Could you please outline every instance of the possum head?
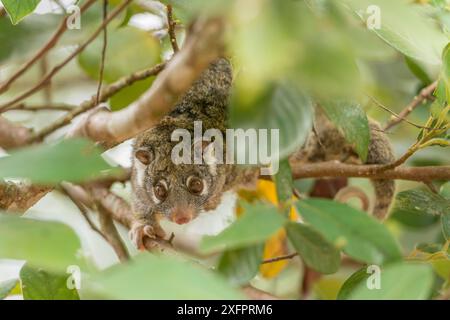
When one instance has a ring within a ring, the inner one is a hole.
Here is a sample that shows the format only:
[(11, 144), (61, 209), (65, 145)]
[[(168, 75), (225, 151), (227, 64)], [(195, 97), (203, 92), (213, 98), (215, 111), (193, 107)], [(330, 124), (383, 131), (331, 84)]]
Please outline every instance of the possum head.
[(162, 214), (170, 220), (179, 224), (185, 224), (197, 217), (200, 212), (212, 210), (216, 208), (220, 202), (222, 193), (226, 180), (224, 164), (209, 163), (197, 164), (175, 164), (171, 159), (170, 148), (155, 148), (149, 145), (139, 147), (134, 150), (132, 179), (135, 197), (139, 199), (141, 209), (150, 214)]

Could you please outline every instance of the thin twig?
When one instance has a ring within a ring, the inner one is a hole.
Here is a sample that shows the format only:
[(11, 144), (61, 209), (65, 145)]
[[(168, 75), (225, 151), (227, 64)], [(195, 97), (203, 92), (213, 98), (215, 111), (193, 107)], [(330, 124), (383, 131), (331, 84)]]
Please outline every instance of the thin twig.
[[(107, 31), (107, 26), (105, 26), (103, 33), (103, 44), (101, 56), (100, 70), (99, 73), (99, 79), (96, 97), (96, 104), (98, 105), (99, 103), (101, 91), (103, 80), (105, 63), (107, 44), (107, 40), (108, 36)], [(103, 0), (103, 23), (104, 23), (107, 17), (108, 7), (108, 0)]]
[[(61, 37), (67, 29), (67, 23), (70, 16), (66, 16), (63, 20), (56, 31), (46, 44), (30, 59), (21, 66), (10, 78), (0, 85), (0, 93), (5, 92), (10, 87), (12, 83), (25, 73), (29, 69), (50, 50), (56, 45)], [(88, 0), (80, 9), (80, 14), (87, 10), (87, 9), (97, 1), (94, 0)]]
[(394, 117), (398, 119), (399, 123), (400, 121), (404, 121), (413, 126), (420, 129), (430, 129), (432, 128), (425, 127), (415, 123), (411, 121), (406, 118), (401, 116), (382, 104), (381, 102), (380, 102), (372, 96), (368, 95), (367, 95), (375, 104), (376, 105), (386, 111), (393, 115)]
[[(120, 91), (138, 81), (140, 81), (156, 75), (163, 70), (166, 64), (164, 63), (160, 63), (150, 68), (134, 73), (129, 76), (125, 77), (110, 85), (103, 88), (100, 96), (99, 103), (104, 102)], [(58, 129), (70, 123), (76, 116), (93, 108), (97, 105), (96, 100), (97, 100), (95, 95), (91, 97), (91, 99), (85, 101), (79, 106), (73, 109), (68, 113), (53, 123), (30, 136), (27, 143), (32, 143), (40, 141), (47, 136)]]
[(32, 112), (41, 111), (70, 111), (76, 108), (77, 107), (73, 105), (63, 104), (58, 104), (32, 105), (28, 105), (24, 103), (20, 103), (7, 111), (28, 111)]
[[(47, 104), (51, 104), (52, 98), (52, 86), (50, 82), (44, 86), (43, 92), (44, 98), (44, 103)], [(46, 53), (42, 58), (40, 62), (41, 74), (41, 76), (45, 76), (47, 74), (48, 70), (48, 56)]]
[(398, 117), (394, 117), (388, 122), (384, 128), (384, 130), (386, 130), (390, 129), (396, 125), (404, 119), (416, 108), (424, 101), (430, 98), (435, 90), (437, 86), (437, 81), (434, 82), (420, 91), (419, 95), (414, 97), (414, 98), (398, 115)]
[(120, 261), (124, 262), (129, 260), (130, 256), (126, 247), (119, 233), (118, 232), (113, 220), (110, 215), (110, 214), (105, 211), (108, 210), (101, 205), (102, 204), (97, 204), (97, 208), (98, 210), (101, 229), (105, 237), (108, 242), (112, 247), (116, 253)]
[(167, 7), (167, 16), (168, 32), (170, 40), (171, 45), (175, 54), (179, 51), (179, 48), (176, 37), (176, 31), (175, 33), (176, 27), (176, 23), (173, 18), (173, 14), (172, 5), (168, 4)]
[(71, 54), (68, 57), (58, 64), (37, 84), (14, 99), (0, 106), (0, 111), (3, 112), (7, 110), (11, 107), (32, 95), (42, 89), (53, 77), (73, 59), (85, 49), (89, 44), (93, 42), (102, 30), (121, 12), (130, 4), (132, 0), (124, 0), (121, 5), (117, 6), (117, 7), (97, 29), (90, 37)]
[(82, 215), (92, 230), (99, 234), (100, 236), (106, 240), (107, 240), (104, 234), (100, 230), (93, 222), (89, 216), (89, 214), (85, 206), (84, 206), (82, 202), (77, 195), (77, 191), (74, 186), (68, 183), (64, 182), (60, 184), (61, 189), (64, 193), (75, 205), (79, 210)]
[(436, 187), (432, 181), (423, 181), (423, 182), (428, 188), (432, 193), (439, 194), (439, 191)]
[(380, 171), (384, 171), (398, 167), (405, 163), (418, 149), (417, 149), (414, 147), (410, 147), (402, 156), (394, 161), (394, 162), (382, 165), (380, 165), (379, 169)]
[(284, 260), (288, 260), (292, 259), (297, 256), (298, 256), (298, 253), (293, 253), (291, 254), (285, 255), (273, 258), (267, 259), (262, 261), (261, 264), (265, 264), (272, 263)]

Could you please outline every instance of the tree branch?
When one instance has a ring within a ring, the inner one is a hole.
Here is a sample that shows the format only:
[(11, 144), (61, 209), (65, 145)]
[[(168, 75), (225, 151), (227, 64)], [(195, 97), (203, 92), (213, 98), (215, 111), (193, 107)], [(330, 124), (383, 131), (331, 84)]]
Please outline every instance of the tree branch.
[(374, 179), (397, 179), (424, 182), (422, 181), (445, 180), (450, 180), (450, 166), (435, 166), (413, 167), (398, 167), (383, 171), (379, 171), (384, 165), (351, 165), (333, 161), (327, 162), (307, 164), (299, 163), (295, 163), (291, 160), (293, 179), (328, 177), (360, 177)]
[(178, 53), (179, 49), (176, 36), (176, 31), (175, 33), (176, 27), (176, 23), (173, 19), (172, 5), (169, 4), (166, 6), (167, 10), (167, 18), (168, 32), (171, 45), (174, 53)]
[(150, 89), (138, 100), (126, 108), (116, 112), (110, 112), (104, 108), (97, 109), (85, 116), (70, 132), (68, 136), (84, 136), (96, 141), (104, 142), (106, 146), (114, 145), (134, 136), (139, 133), (155, 125), (170, 109), (181, 95), (188, 90), (194, 81), (211, 62), (221, 55), (223, 48), (223, 33), (224, 25), (222, 19), (199, 20), (193, 27), (193, 33), (187, 40), (183, 48), (170, 62), (165, 70), (158, 75)]
[(37, 84), (14, 99), (0, 106), (0, 111), (4, 112), (11, 107), (32, 95), (42, 89), (52, 78), (55, 75), (63, 68), (74, 58), (86, 48), (90, 43), (94, 41), (101, 31), (121, 12), (130, 4), (132, 0), (124, 0), (103, 22), (97, 30), (81, 45), (65, 59), (54, 67), (41, 81)]
[(22, 146), (26, 144), (31, 135), (31, 130), (23, 126), (14, 123), (8, 120), (2, 116), (0, 116), (0, 147), (7, 150)]
[(37, 202), (46, 194), (53, 189), (48, 187), (43, 186), (33, 185), (23, 183), (3, 182), (0, 186), (0, 210), (22, 213), (27, 210)]
[[(107, 26), (106, 25), (103, 31), (103, 43), (101, 55), (101, 60), (99, 74), (99, 78), (96, 97), (96, 103), (97, 105), (101, 102), (99, 100), (103, 83), (104, 69), (105, 65), (106, 53), (107, 48), (108, 40)], [(103, 23), (107, 18), (107, 16), (109, 0), (103, 0)]]
[[(22, 65), (10, 78), (0, 85), (0, 94), (6, 91), (11, 85), (11, 84), (27, 71), (33, 65), (40, 59), (50, 50), (56, 45), (61, 37), (67, 29), (67, 23), (70, 16), (66, 16), (63, 20), (56, 31), (46, 44), (29, 60)], [(87, 10), (91, 5), (95, 3), (95, 0), (88, 0), (80, 9), (80, 14)]]
[(119, 233), (118, 232), (113, 220), (110, 215), (107, 211), (108, 210), (101, 205), (98, 205), (97, 207), (99, 215), (99, 218), (101, 229), (107, 240), (107, 241), (112, 247), (116, 253), (120, 261), (123, 262), (128, 261), (130, 258), (128, 251)]

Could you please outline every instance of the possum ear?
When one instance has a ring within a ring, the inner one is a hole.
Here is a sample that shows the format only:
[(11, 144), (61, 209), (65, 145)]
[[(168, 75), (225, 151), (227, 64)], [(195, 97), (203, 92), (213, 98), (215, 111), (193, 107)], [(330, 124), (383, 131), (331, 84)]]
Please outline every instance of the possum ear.
[(149, 165), (153, 160), (154, 159), (154, 155), (152, 150), (148, 148), (139, 148), (136, 152), (135, 150), (135, 155), (136, 159), (140, 161), (141, 163), (145, 165)]

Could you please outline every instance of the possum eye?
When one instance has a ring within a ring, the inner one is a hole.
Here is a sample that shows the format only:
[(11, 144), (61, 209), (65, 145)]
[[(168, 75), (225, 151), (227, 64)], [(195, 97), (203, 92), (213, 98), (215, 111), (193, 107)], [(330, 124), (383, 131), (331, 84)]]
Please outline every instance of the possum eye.
[(203, 180), (199, 178), (194, 176), (191, 176), (187, 179), (186, 184), (189, 191), (190, 192), (195, 195), (201, 195), (205, 188)]
[(153, 154), (151, 150), (144, 148), (140, 148), (135, 152), (135, 156), (142, 164), (147, 165), (151, 162), (153, 158)]
[(168, 194), (167, 183), (166, 185), (165, 181), (162, 180), (155, 184), (154, 189), (154, 193), (157, 199), (161, 201), (163, 201), (167, 198)]

